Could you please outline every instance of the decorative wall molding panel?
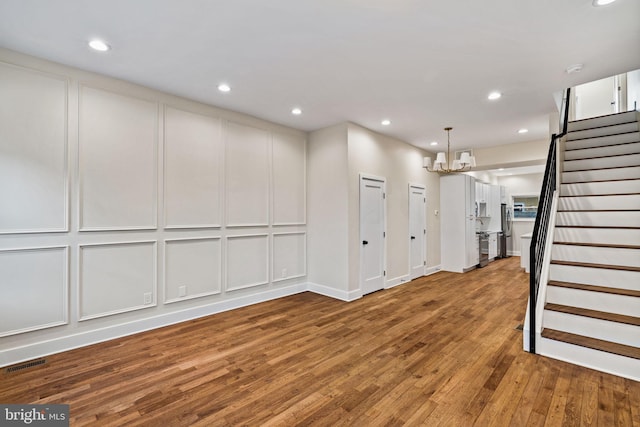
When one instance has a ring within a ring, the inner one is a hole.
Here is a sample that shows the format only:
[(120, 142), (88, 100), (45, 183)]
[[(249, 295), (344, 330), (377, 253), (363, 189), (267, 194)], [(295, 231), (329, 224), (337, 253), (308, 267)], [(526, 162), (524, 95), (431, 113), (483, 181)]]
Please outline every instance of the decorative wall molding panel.
[(227, 122), (225, 128), (226, 135), (225, 144), (226, 202), (226, 224), (231, 227), (238, 226), (267, 226), (269, 222), (269, 170), (270, 134), (265, 130), (233, 122)]
[(150, 229), (157, 228), (157, 145), (158, 103), (130, 97), (86, 86), (81, 86), (79, 104), (79, 160), (80, 229), (84, 231)]
[(272, 282), (306, 276), (306, 232), (283, 232), (281, 233), (273, 233), (272, 246)]
[(221, 123), (219, 118), (205, 116), (170, 107), (165, 107), (164, 116), (164, 186), (165, 224), (166, 228), (187, 228), (220, 227), (221, 221), (221, 175), (222, 159), (224, 154), (221, 139)]
[(0, 48), (0, 307), (1, 366), (101, 341), (307, 290), (306, 279), (306, 133), (297, 130), (114, 79), (38, 59)]
[(165, 304), (217, 294), (221, 293), (221, 284), (222, 250), (220, 237), (204, 237), (200, 238), (170, 239), (165, 240), (164, 253), (164, 262)]
[(68, 276), (68, 246), (46, 247), (11, 250), (0, 250), (0, 337), (22, 333), (66, 324), (68, 320), (68, 289), (69, 285)]
[(304, 139), (289, 134), (273, 133), (272, 160), (272, 179), (273, 211), (272, 216), (274, 225), (301, 225), (306, 223), (306, 144)]
[(84, 245), (79, 246), (79, 279), (80, 297), (79, 306), (80, 320), (87, 320), (150, 307), (156, 304), (157, 249), (155, 241), (144, 241), (140, 242), (119, 242)]
[(66, 78), (0, 63), (0, 206), (0, 233), (18, 233), (63, 232), (68, 230), (68, 197), (67, 102), (68, 85)]
[(251, 235), (244, 235), (228, 236), (226, 240), (226, 290), (231, 291), (269, 284), (268, 270), (269, 258), (269, 238), (268, 234), (255, 234)]

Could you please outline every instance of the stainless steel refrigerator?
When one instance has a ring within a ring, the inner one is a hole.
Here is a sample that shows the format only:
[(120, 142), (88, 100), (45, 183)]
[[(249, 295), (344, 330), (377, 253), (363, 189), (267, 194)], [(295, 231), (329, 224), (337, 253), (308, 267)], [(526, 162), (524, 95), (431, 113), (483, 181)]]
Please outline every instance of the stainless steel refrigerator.
[(512, 234), (512, 221), (513, 215), (512, 208), (506, 204), (501, 204), (501, 231), (499, 234), (499, 240), (498, 257), (503, 258), (507, 258), (507, 250), (508, 242), (511, 238)]

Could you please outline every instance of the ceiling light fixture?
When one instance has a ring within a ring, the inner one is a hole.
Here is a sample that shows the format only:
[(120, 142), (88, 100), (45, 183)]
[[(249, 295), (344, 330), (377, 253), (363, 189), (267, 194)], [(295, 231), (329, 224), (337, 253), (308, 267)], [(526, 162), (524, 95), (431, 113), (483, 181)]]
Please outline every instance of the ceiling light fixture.
[(219, 87), (217, 87), (220, 92), (225, 92), (225, 93), (230, 91), (231, 89), (231, 88), (228, 84), (224, 83), (222, 83), (217, 86)]
[(495, 92), (491, 92), (488, 96), (488, 99), (491, 100), (495, 100), (499, 99), (502, 95), (500, 92), (494, 91)]
[(391, 124), (391, 121), (389, 119), (385, 119), (381, 121), (381, 123), (383, 126), (387, 126)]
[(522, 128), (523, 129), (519, 129), (518, 132), (519, 134), (523, 134), (528, 132), (528, 129)]
[(442, 152), (438, 152), (432, 168), (432, 159), (429, 157), (424, 157), (423, 162), (423, 167), (430, 172), (437, 172), (442, 174), (447, 173), (459, 172), (469, 170), (476, 165), (475, 158), (468, 152), (462, 152), (459, 159), (454, 159), (451, 167), (447, 159), (451, 159), (450, 150), (450, 131), (454, 128), (450, 127), (443, 128), (447, 133), (447, 153)]
[(593, 0), (593, 6), (595, 7), (604, 6), (612, 3), (616, 1), (617, 0)]
[(105, 42), (101, 40), (97, 39), (93, 39), (88, 43), (91, 48), (97, 51), (104, 52), (110, 50), (110, 46)]
[(581, 71), (583, 67), (583, 65), (581, 64), (573, 64), (566, 68), (566, 70), (565, 70), (567, 74), (577, 73)]
[(437, 146), (438, 144), (438, 142), (434, 141), (429, 144), (432, 146)]
[(296, 107), (291, 110), (291, 113), (294, 115), (300, 115), (302, 114), (302, 110), (301, 109)]

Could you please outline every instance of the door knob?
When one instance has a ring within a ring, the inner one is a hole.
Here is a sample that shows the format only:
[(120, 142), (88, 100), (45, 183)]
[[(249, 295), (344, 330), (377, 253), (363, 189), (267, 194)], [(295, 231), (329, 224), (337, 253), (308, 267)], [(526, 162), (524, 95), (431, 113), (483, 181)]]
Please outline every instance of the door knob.
[(411, 236), (411, 240), (415, 240), (416, 237), (415, 236)]
[(363, 245), (367, 245), (368, 243), (368, 241), (364, 240), (362, 242)]

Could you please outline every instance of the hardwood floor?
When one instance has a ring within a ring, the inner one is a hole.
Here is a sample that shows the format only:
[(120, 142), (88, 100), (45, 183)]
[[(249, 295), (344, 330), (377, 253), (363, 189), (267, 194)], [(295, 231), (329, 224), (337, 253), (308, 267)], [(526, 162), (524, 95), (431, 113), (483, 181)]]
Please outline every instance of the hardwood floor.
[(565, 425), (640, 426), (640, 383), (523, 352), (521, 332), (514, 329), (523, 322), (528, 290), (528, 276), (519, 269), (519, 258), (513, 256), (464, 275), (442, 272), (347, 303), (310, 293), (304, 293), (48, 357), (46, 364), (19, 371), (0, 374), (0, 403), (69, 403), (72, 425), (146, 425), (181, 426), (266, 425), (373, 426), (382, 425), (511, 426)]

